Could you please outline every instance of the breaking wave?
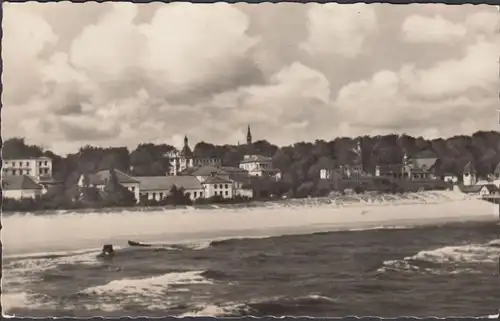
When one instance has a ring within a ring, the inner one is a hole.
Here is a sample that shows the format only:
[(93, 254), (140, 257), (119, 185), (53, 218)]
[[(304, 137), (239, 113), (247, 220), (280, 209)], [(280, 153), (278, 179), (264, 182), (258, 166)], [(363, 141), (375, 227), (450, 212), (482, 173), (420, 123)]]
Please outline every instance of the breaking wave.
[(500, 255), (500, 239), (496, 239), (486, 243), (480, 244), (471, 244), (441, 247), (436, 249), (421, 251), (412, 256), (406, 257), (401, 260), (392, 260), (384, 261), (381, 267), (376, 271), (380, 273), (389, 272), (409, 272), (420, 273), (449, 275), (461, 273), (481, 273), (477, 266), (488, 264), (496, 264)]

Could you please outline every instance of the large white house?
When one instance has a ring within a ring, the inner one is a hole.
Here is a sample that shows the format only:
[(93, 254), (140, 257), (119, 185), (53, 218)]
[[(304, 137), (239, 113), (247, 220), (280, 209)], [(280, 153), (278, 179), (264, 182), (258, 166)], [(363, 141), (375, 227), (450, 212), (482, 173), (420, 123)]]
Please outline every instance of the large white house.
[(260, 176), (258, 177), (266, 176), (273, 177), (278, 180), (281, 179), (281, 174), (279, 170), (273, 168), (272, 159), (273, 158), (260, 155), (245, 155), (243, 160), (240, 162), (239, 167), (247, 171), (250, 176)]
[(14, 176), (6, 176), (2, 177), (2, 193), (3, 198), (17, 199), (34, 198), (43, 194), (44, 190), (43, 186), (35, 182), (35, 180), (29, 176), (25, 175), (18, 175)]
[(36, 180), (52, 177), (52, 161), (49, 157), (41, 156), (42, 157), (24, 158), (8, 158), (3, 160), (3, 164), (2, 168), (3, 176), (19, 176), (26, 175), (32, 177)]

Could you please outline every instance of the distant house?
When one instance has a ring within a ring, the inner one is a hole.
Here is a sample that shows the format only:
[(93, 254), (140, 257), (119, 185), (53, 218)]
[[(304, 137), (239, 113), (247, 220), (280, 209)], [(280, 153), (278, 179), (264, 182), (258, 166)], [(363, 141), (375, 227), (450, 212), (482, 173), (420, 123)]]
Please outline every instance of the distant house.
[(457, 183), (458, 181), (458, 176), (454, 174), (450, 173), (445, 173), (443, 176), (443, 181), (450, 183)]
[(463, 193), (481, 196), (487, 196), (496, 194), (500, 193), (498, 187), (493, 184), (487, 184), (485, 185), (476, 185), (468, 186), (464, 185), (460, 187), (460, 189)]
[(216, 196), (219, 196), (223, 198), (233, 198), (233, 182), (229, 179), (214, 175), (203, 180), (202, 184), (204, 188), (205, 192), (205, 196), (208, 198)]
[(133, 178), (139, 182), (140, 190), (140, 195), (147, 198), (149, 200), (155, 200), (159, 201), (168, 196), (174, 184), (179, 189), (183, 189), (184, 191), (193, 201), (206, 196), (203, 186), (195, 177), (191, 176), (151, 176), (149, 177), (135, 177)]
[(240, 162), (239, 167), (247, 171), (250, 176), (261, 176), (259, 177), (265, 176), (272, 177), (278, 180), (282, 179), (281, 178), (281, 174), (279, 170), (273, 168), (272, 159), (273, 158), (260, 155), (245, 155), (243, 160)]
[[(119, 184), (125, 187), (134, 194), (137, 201), (139, 201), (140, 197), (140, 185), (138, 180), (131, 176), (118, 170), (115, 170), (116, 176)], [(103, 190), (110, 178), (111, 174), (110, 170), (103, 170), (96, 173), (88, 175), (89, 181), (89, 185), (98, 189)], [(83, 187), (85, 183), (84, 182), (84, 175), (81, 175), (78, 182), (78, 187)]]
[(35, 180), (29, 176), (25, 175), (18, 175), (14, 176), (4, 176), (2, 179), (2, 190), (3, 198), (18, 199), (34, 198), (43, 194), (44, 190), (43, 186), (35, 182)]
[(318, 165), (320, 169), (319, 175), (321, 180), (329, 180), (334, 179), (335, 174), (334, 176), (336, 170), (334, 161), (330, 159), (326, 158), (321, 158), (318, 162), (317, 166)]
[(217, 168), (213, 166), (203, 166), (190, 173), (190, 175), (196, 177), (199, 181), (203, 183), (206, 179), (210, 177), (217, 176), (222, 178), (226, 180), (230, 180), (230, 173), (227, 172), (221, 169)]
[(4, 176), (19, 176), (26, 175), (32, 177), (36, 181), (41, 179), (48, 178), (52, 177), (52, 161), (49, 157), (41, 156), (42, 157), (22, 158), (7, 158), (3, 159), (2, 172)]

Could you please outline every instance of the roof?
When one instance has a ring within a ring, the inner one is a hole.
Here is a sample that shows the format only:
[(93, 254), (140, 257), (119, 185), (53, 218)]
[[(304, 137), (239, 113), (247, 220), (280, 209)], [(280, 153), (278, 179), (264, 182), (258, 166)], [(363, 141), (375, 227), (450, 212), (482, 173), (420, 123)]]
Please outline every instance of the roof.
[(36, 156), (24, 157), (3, 157), (2, 155), (2, 159), (5, 161), (13, 161), (20, 160), (18, 161), (29, 160), (46, 160), (51, 161), (52, 159), (46, 156), (42, 156), (34, 157)]
[[(96, 173), (92, 174), (89, 175), (89, 179), (91, 184), (96, 185), (104, 185), (110, 177), (110, 170), (103, 170)], [(119, 183), (123, 184), (124, 183), (137, 183), (139, 182), (132, 177), (118, 170), (115, 170), (116, 175)]]
[(377, 166), (381, 173), (388, 172), (401, 172), (403, 165), (401, 164), (385, 164), (381, 165), (377, 165)]
[(247, 173), (247, 171), (246, 170), (239, 167), (223, 166), (219, 169), (227, 173)]
[(230, 174), (218, 168), (211, 166), (204, 166), (199, 168), (190, 175), (197, 176), (210, 176), (215, 173), (215, 174), (220, 175), (226, 175)]
[(204, 180), (203, 184), (231, 184), (232, 182), (230, 180), (224, 179), (218, 176), (211, 176)]
[(414, 156), (410, 157), (414, 159), (431, 158), (437, 158), (437, 156), (435, 152), (431, 150), (423, 150), (417, 153)]
[(141, 191), (166, 190), (170, 190), (174, 185), (179, 188), (182, 188), (186, 190), (201, 189), (203, 188), (201, 184), (195, 177), (191, 176), (144, 176), (142, 177), (133, 177), (139, 182)]
[(467, 193), (477, 193), (486, 185), (474, 185), (472, 186), (461, 186), (460, 188), (462, 192)]
[(191, 157), (193, 156), (193, 153), (189, 146), (186, 143), (181, 150), (180, 152), (180, 156)]
[(476, 170), (474, 165), (472, 161), (469, 161), (464, 167), (464, 173), (476, 173)]
[(499, 190), (497, 186), (493, 184), (486, 184), (481, 186), (483, 189), (483, 187), (487, 188), (490, 193), (493, 192), (498, 192)]
[(260, 155), (245, 155), (243, 160), (240, 161), (240, 163), (244, 163), (261, 162), (271, 162), (273, 158)]
[(33, 179), (28, 176), (24, 175), (20, 176), (4, 176), (2, 179), (2, 188), (6, 190), (39, 190), (43, 188), (42, 186), (36, 183)]

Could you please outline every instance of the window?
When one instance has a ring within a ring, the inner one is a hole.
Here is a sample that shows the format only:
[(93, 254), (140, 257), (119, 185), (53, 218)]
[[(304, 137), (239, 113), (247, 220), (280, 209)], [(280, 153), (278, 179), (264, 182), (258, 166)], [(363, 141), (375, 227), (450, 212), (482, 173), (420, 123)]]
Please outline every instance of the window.
[(159, 194), (159, 198), (162, 199), (163, 199), (163, 192), (160, 192)]
[(132, 187), (129, 189), (133, 192), (135, 192), (135, 187)]
[(194, 190), (193, 195), (196, 199), (197, 195), (197, 192), (195, 191)]
[(227, 191), (225, 191), (225, 195), (228, 196), (229, 194), (229, 192)]
[(217, 196), (218, 194), (218, 192), (216, 190), (214, 193), (214, 196)]
[(26, 162), (26, 166), (29, 166), (29, 162)]
[(44, 161), (44, 165), (47, 166), (48, 165), (48, 161)]
[(156, 194), (154, 191), (152, 194), (152, 198), (155, 199), (156, 198)]
[(225, 189), (228, 189), (228, 184), (225, 184)]
[(14, 168), (16, 166), (16, 162), (14, 162), (12, 164)]

